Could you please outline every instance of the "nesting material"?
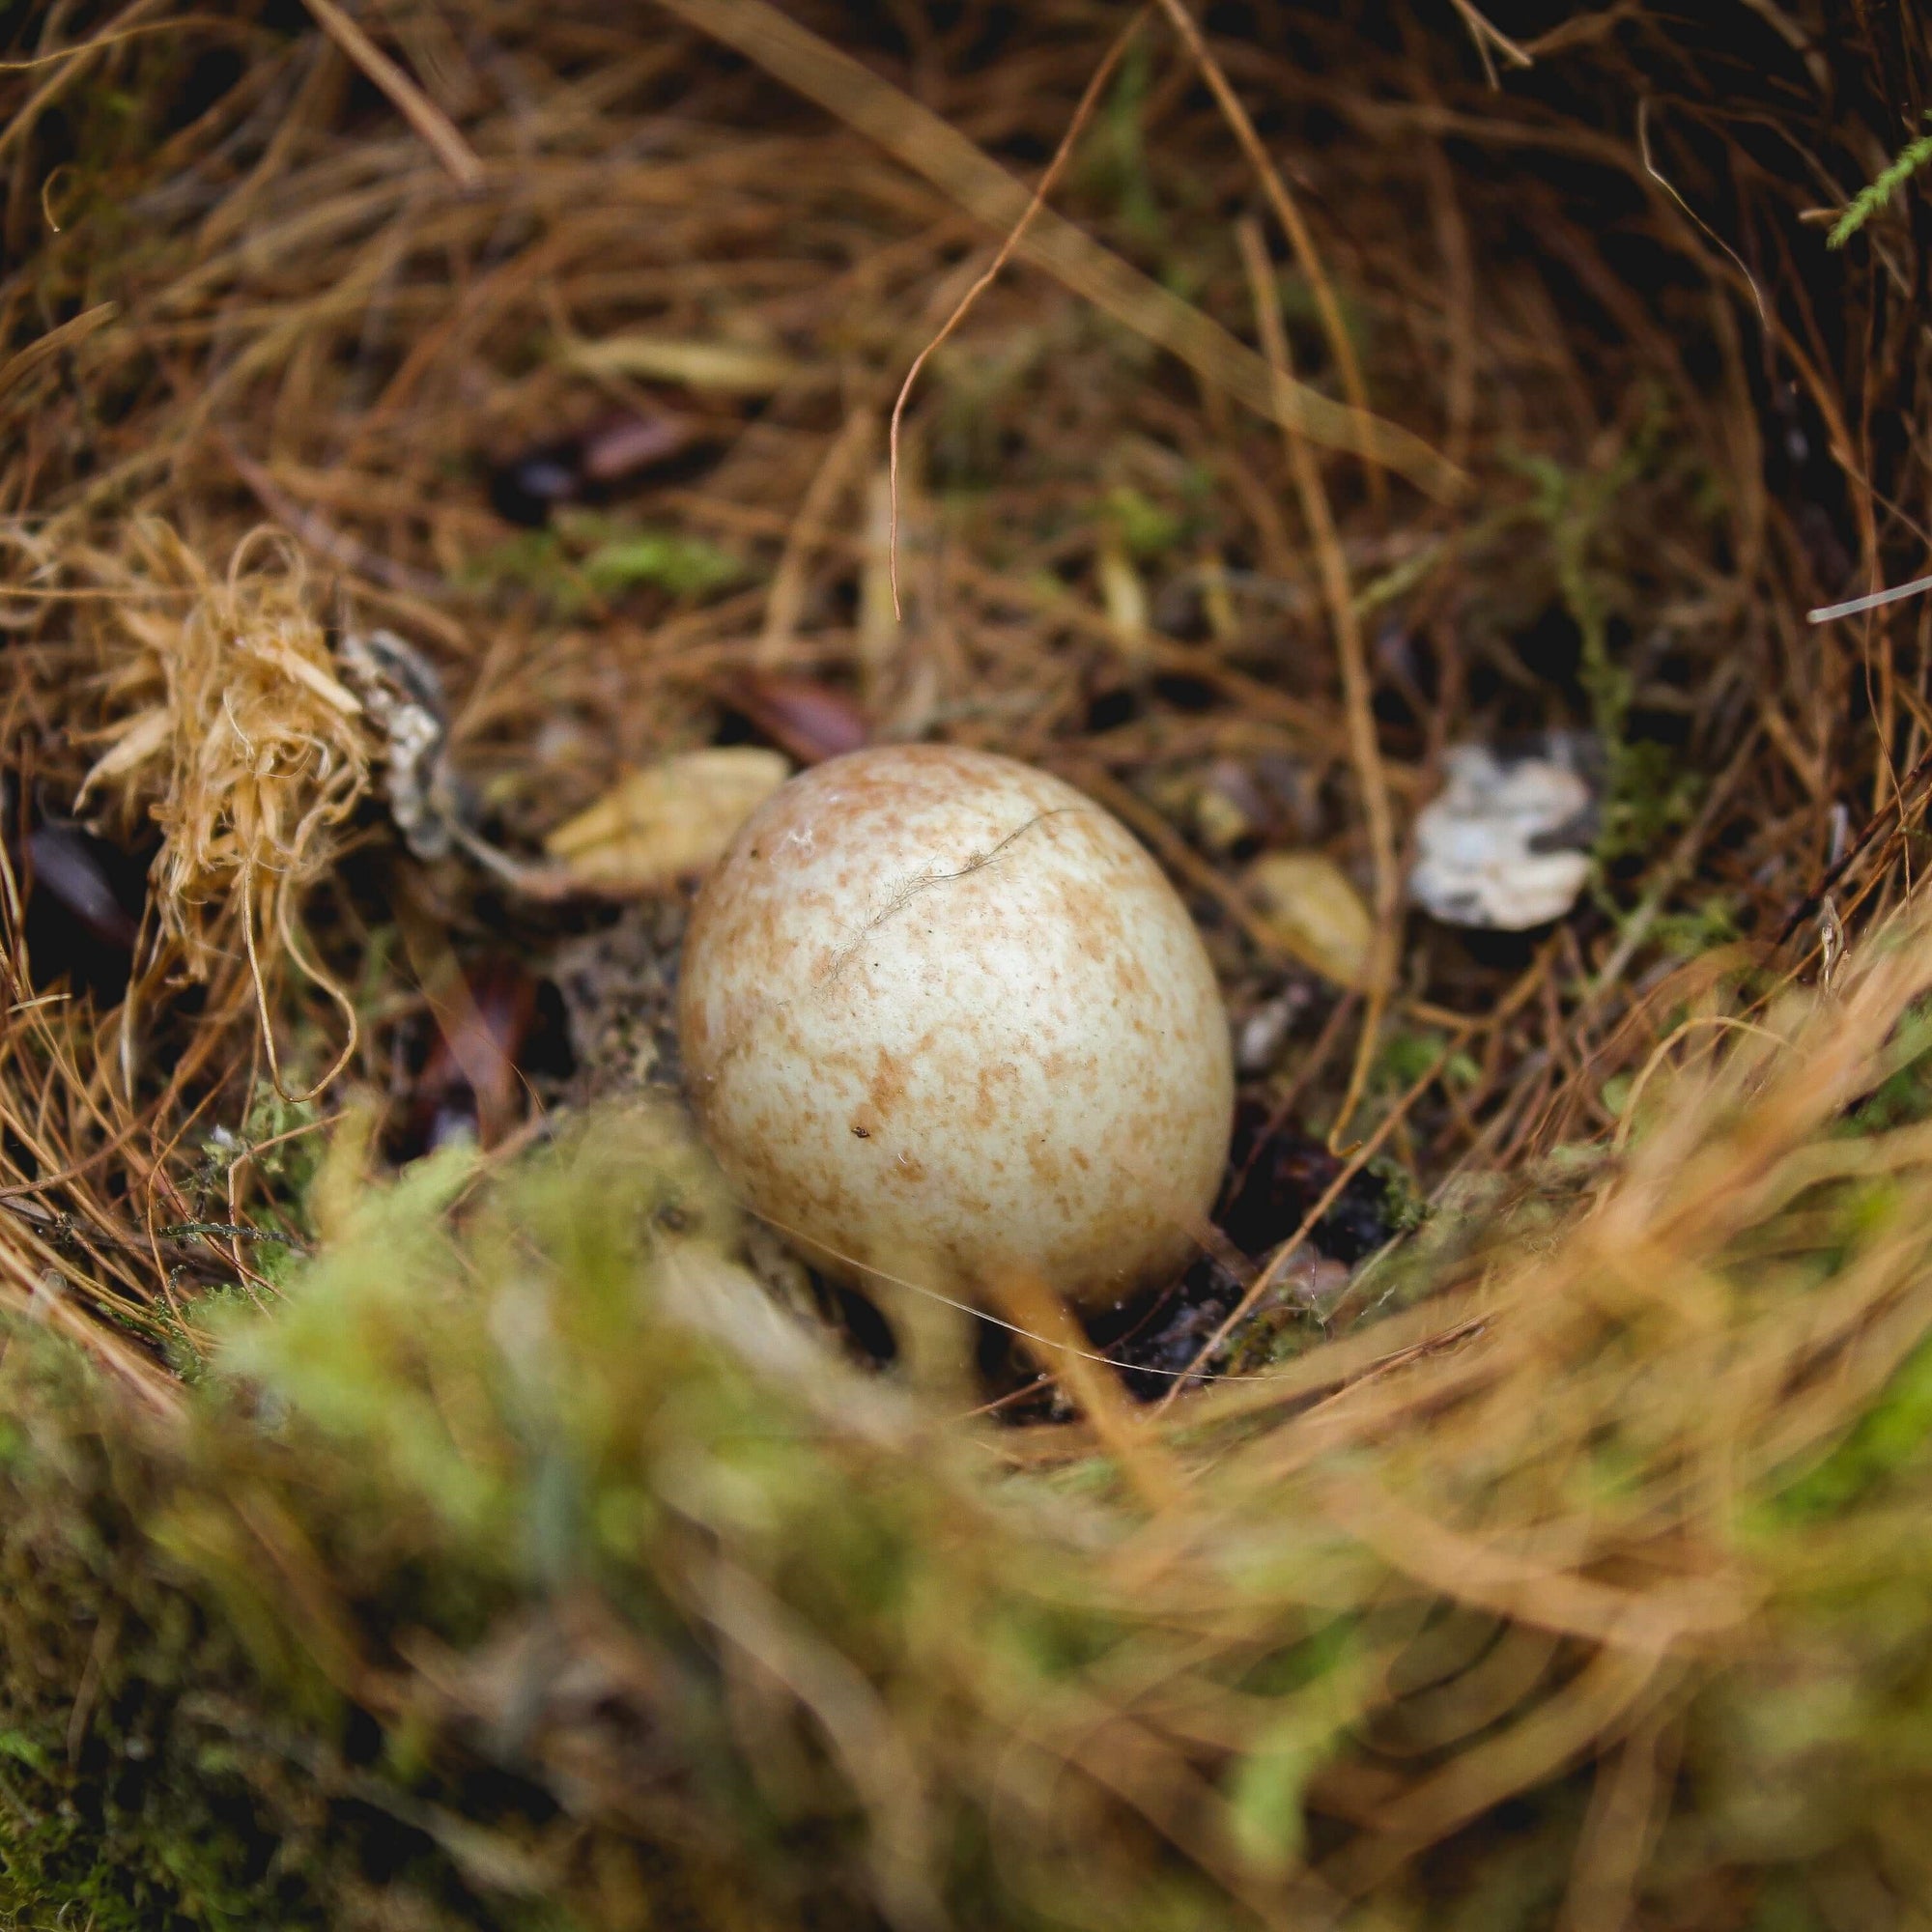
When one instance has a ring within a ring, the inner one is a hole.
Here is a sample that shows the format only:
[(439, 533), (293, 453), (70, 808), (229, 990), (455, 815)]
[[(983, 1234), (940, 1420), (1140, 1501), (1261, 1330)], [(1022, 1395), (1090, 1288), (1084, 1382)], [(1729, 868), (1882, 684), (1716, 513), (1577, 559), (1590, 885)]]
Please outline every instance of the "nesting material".
[(225, 576), (218, 576), (169, 526), (147, 518), (129, 531), (130, 548), (146, 576), (178, 594), (150, 608), (131, 601), (120, 619), (138, 648), (117, 676), (126, 720), (85, 778), (79, 803), (98, 793), (116, 794), (153, 818), (164, 835), (153, 899), (192, 974), (205, 978), (227, 948), (226, 922), (240, 904), (250, 904), (262, 934), (285, 930), (293, 899), (336, 858), (346, 822), (369, 788), (373, 738), (360, 699), (338, 679), (299, 553), (271, 534), (260, 532), (238, 547)]
[(1409, 879), (1410, 897), (1426, 911), (1448, 924), (1503, 930), (1523, 930), (1559, 919), (1572, 908), (1589, 877), (1590, 858), (1582, 847), (1593, 834), (1595, 801), (1578, 748), (1553, 733), (1541, 753), (1513, 757), (1479, 743), (1455, 746), (1446, 753), (1447, 784), (1416, 820), (1417, 859)]
[(446, 856), (452, 847), (452, 829), (461, 819), (459, 788), (448, 758), (448, 710), (440, 673), (428, 659), (393, 632), (380, 630), (345, 635), (338, 649), (341, 670), (384, 738), (384, 786), (392, 818), (415, 857), (431, 861)]
[(1231, 1131), (1232, 1073), (1228, 1026), (1213, 973), (1186, 910), (1143, 847), (1108, 813), (1061, 781), (1002, 756), (941, 747), (892, 747), (834, 759), (790, 781), (752, 817), (701, 895), (688, 937), (680, 991), (680, 1034), (693, 1100), (712, 1146), (753, 1207), (828, 1265), (982, 1295), (1021, 1269), (1089, 1306), (1115, 1303), (1184, 1264), (1221, 1179)]

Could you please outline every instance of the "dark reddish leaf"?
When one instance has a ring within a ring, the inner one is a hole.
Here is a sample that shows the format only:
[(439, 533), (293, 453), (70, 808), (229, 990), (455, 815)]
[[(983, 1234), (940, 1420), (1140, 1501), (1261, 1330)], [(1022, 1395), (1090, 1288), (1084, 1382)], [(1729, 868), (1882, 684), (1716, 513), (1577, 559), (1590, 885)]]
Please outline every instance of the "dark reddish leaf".
[(113, 850), (76, 825), (44, 821), (28, 836), (33, 890), (47, 895), (92, 937), (120, 951), (132, 951), (138, 923), (123, 904), (107, 869)]
[(803, 764), (813, 764), (862, 748), (871, 741), (868, 720), (853, 698), (815, 681), (752, 672), (737, 679), (720, 695), (727, 704), (742, 714), (761, 735)]
[(608, 484), (631, 477), (687, 448), (698, 434), (698, 426), (692, 418), (668, 413), (650, 416), (621, 416), (598, 425), (581, 440), (582, 469), (586, 480)]
[(529, 526), (542, 526), (556, 506), (595, 497), (685, 451), (702, 436), (704, 426), (697, 418), (664, 412), (643, 415), (633, 413), (604, 418), (578, 435), (537, 445), (493, 471), (490, 487), (491, 504), (506, 521)]
[(37, 985), (48, 988), (65, 980), (74, 992), (91, 992), (103, 1001), (117, 1002), (127, 987), (138, 932), (146, 868), (143, 860), (99, 839), (76, 824), (45, 820), (29, 834), (15, 859), (26, 896), (24, 940), (31, 972)]
[(536, 1011), (537, 982), (514, 961), (493, 960), (468, 970), (462, 980), (431, 999), (430, 1009), (437, 1029), (413, 1090), (406, 1137), (411, 1151), (428, 1151), (461, 1134), (471, 1134), (486, 1148), (499, 1141), (520, 1113), (519, 1059)]

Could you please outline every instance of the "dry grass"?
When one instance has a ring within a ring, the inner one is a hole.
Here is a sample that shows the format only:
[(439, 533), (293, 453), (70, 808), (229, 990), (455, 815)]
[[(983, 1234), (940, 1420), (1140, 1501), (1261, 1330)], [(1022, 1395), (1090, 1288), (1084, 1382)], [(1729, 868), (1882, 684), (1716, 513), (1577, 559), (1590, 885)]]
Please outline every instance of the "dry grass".
[[(452, 694), (452, 753), (485, 837), (524, 855), (638, 762), (708, 743), (778, 677), (886, 737), (937, 736), (1036, 758), (1094, 791), (1144, 835), (1196, 906), (1238, 1021), (1286, 1001), (1291, 1044), (1247, 1096), (1449, 1205), (1447, 1237), (1350, 1292), (1325, 1339), (1266, 1380), (1181, 1396), (1137, 1420), (1088, 1380), (1082, 1405), (1160, 1508), (1117, 1506), (1014, 1557), (1128, 1633), (1040, 1716), (974, 1701), (974, 1649), (880, 1662), (949, 1687), (847, 1775), (879, 1837), (867, 1895), (905, 1924), (932, 1904), (894, 1750), (921, 1764), (956, 1691), (976, 1753), (931, 1801), (1021, 1819), (1029, 1911), (1064, 1887), (1066, 1817), (1122, 1834), (1121, 1874), (1161, 1867), (1156, 1840), (1267, 1924), (1481, 1890), (1502, 1854), (1471, 1828), (1524, 1792), (1557, 1793), (1566, 1928), (1626, 1924), (1648, 1885), (1711, 1923), (1749, 1922), (1743, 1854), (1689, 1841), (1724, 1731), (1714, 1688), (1789, 1665), (1817, 1578), (1755, 1516), (1856, 1426), (1926, 1333), (1922, 1125), (1844, 1138), (1847, 1110), (1899, 1070), (1896, 1027), (1925, 988), (1905, 943), (1928, 736), (1926, 599), (1810, 627), (1806, 610), (1923, 571), (1925, 221), (1908, 195), (1831, 255), (1829, 221), (1912, 135), (1932, 73), (1921, 28), (1831, 4), (1668, 21), (1647, 10), (1369, 10), (1344, 27), (1285, 4), (1196, 20), (1185, 9), (685, 5), (620, 23), (594, 6), (221, 7), (173, 20), (135, 5), (43, 9), (0, 75), (7, 270), (0, 285), (9, 1008), (0, 1040), (0, 1295), (71, 1334), (147, 1408), (174, 1417), (211, 1284), (278, 1294), (259, 1234), (308, 1246), (317, 1109), (412, 1120), (439, 1052), (465, 1067), (494, 970), (541, 975), (577, 915), (520, 901), (470, 858), (409, 858), (371, 790), (382, 744), (332, 655), (344, 628), (388, 625), (434, 661)], [(1473, 944), (1401, 911), (1406, 832), (1454, 740), (1580, 724), (1604, 736), (1611, 778), (1599, 885), (1578, 914), (1532, 943)], [(27, 953), (38, 826), (75, 813), (152, 866), (125, 996)], [(1328, 989), (1273, 938), (1241, 884), (1254, 844), (1318, 846), (1358, 882), (1378, 934), (1364, 990)], [(676, 422), (677, 459), (530, 534), (491, 509), (491, 471), (615, 412)], [(921, 374), (902, 420), (895, 610), (887, 425), (906, 373), (994, 260), (1102, 59), (1126, 43), (1042, 213)], [(777, 1625), (725, 1633), (721, 1608), (678, 1612), (810, 1702), (851, 1689), (820, 1654), (757, 1648), (814, 1610), (767, 1576)], [(1243, 1674), (1346, 1611), (1350, 1651), (1301, 1693)], [(1086, 1425), (997, 1437), (1003, 1463), (1096, 1468)], [(1883, 1513), (1833, 1530), (1847, 1576), (1894, 1560)], [(878, 1469), (819, 1403), (809, 1426), (841, 1479)], [(1050, 1778), (1002, 1782), (1015, 1738), (1083, 1794), (1064, 1817)], [(488, 1137), (540, 1137), (506, 1063)], [(1254, 1848), (1305, 1797), (1311, 1837), (1285, 1865)], [(1457, 1208), (1499, 1175), (1530, 1203), (1497, 1224)], [(1889, 1825), (1869, 1868), (1909, 1900)], [(1091, 1919), (1128, 1922), (1130, 1876)]]
[[(1149, 22), (1074, 165), (1067, 201), (1116, 249), (1192, 292), (1191, 317), (1373, 394), (1406, 436), (1475, 479), (1459, 508), (1444, 510), (1345, 456), (1312, 467), (1271, 439), (1244, 365), (1151, 361), (1175, 326), (1144, 278), (1099, 321), (1078, 295), (1131, 271), (1086, 241), (1007, 270), (938, 361), (908, 423), (902, 625), (880, 613), (882, 419), (900, 378), (986, 258), (969, 206), (1016, 213), (984, 154), (1052, 148), (1098, 51), (1076, 13), (1045, 18), (996, 61), (935, 34), (913, 65), (959, 132), (922, 180), (689, 38), (486, 11), (462, 32), (421, 8), (392, 47), (485, 170), (480, 188), (356, 81), (337, 43), (235, 18), (53, 64), (79, 102), (125, 83), (158, 99), (234, 50), (246, 71), (158, 146), (31, 97), (11, 139), (48, 184), (45, 210), (14, 211), (32, 269), (8, 284), (14, 339), (77, 302), (90, 327), (15, 378), (16, 745), (47, 810), (62, 810), (107, 748), (95, 798), (167, 837), (151, 958), (229, 983), (244, 967), (239, 883), (279, 964), (289, 914), (327, 867), (374, 746), (328, 684), (321, 626), (392, 622), (439, 660), (457, 693), (456, 747), (503, 838), (527, 839), (599, 793), (624, 764), (702, 736), (717, 697), (750, 666), (849, 681), (878, 731), (981, 741), (1180, 804), (1172, 858), (1223, 924), (1229, 976), (1263, 990), (1288, 967), (1185, 817), (1216, 760), (1289, 773), (1294, 818), (1364, 880), (1388, 949), (1366, 1016), (1331, 1041), (1356, 1095), (1393, 1034), (1453, 1011), (1480, 1077), (1426, 1099), (1398, 1151), (1430, 1182), (1474, 1150), (1487, 1164), (1610, 1125), (1599, 1094), (1644, 1044), (1634, 1011), (1654, 924), (1718, 898), (1742, 930), (1778, 921), (1826, 867), (1840, 799), (1861, 819), (1922, 750), (1909, 669), (1913, 615), (1809, 633), (1801, 612), (1882, 565), (1890, 500), (1911, 500), (1893, 432), (1852, 429), (1855, 367), (1810, 314), (1771, 315), (1771, 342), (1675, 194), (1722, 217), (1694, 116), (1651, 115), (1652, 160), (1551, 104), (1663, 85), (1629, 37), (1556, 35), (1540, 94), (1489, 93), (1451, 42), (1384, 52), (1301, 22), (1225, 43), (1201, 87), (1192, 55)], [(1623, 773), (1630, 836), (1604, 911), (1507, 972), (1396, 918), (1397, 838), (1446, 738), (1577, 717), (1660, 742)], [(696, 599), (604, 587), (513, 538), (480, 499), (479, 469), (611, 408), (662, 409), (663, 389), (634, 375), (689, 342), (716, 344), (757, 399), (702, 384), (676, 404), (701, 419), (711, 460), (613, 513), (731, 552), (746, 587)], [(715, 16), (720, 31), (904, 153), (931, 126), (923, 108), (747, 3)], [(201, 733), (217, 684), (168, 687), (186, 749), (164, 747), (151, 686), (175, 659), (225, 678), (206, 633), (289, 698), (285, 735)], [(1779, 499), (1765, 485), (1767, 433), (1836, 450), (1871, 494), (1806, 472)], [(1256, 253), (1293, 241), (1288, 330), (1256, 306)], [(1748, 168), (1739, 214), (1790, 243), (1775, 184)], [(1236, 241), (1244, 205), (1292, 219), (1295, 233)], [(1266, 140), (1221, 110), (1245, 90), (1267, 106)], [(1797, 403), (1760, 375), (1768, 352), (1797, 370)], [(1840, 895), (1889, 876), (1875, 850)], [(1306, 179), (1253, 169), (1271, 143)], [(1122, 573), (1149, 614), (1122, 618)]]

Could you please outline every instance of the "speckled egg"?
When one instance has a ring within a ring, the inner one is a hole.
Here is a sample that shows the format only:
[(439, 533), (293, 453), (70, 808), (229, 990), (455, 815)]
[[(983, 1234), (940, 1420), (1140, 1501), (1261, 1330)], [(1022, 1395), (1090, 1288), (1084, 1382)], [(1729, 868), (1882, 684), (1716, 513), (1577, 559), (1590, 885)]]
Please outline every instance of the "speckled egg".
[(706, 1139), (753, 1207), (820, 1262), (851, 1276), (881, 1275), (983, 1298), (1007, 1271), (1025, 1269), (1088, 1307), (1113, 1304), (1183, 1266), (1220, 1182), (1230, 1139), (1233, 1077), (1228, 1025), (1213, 972), (1187, 911), (1145, 850), (1114, 817), (1062, 781), (1010, 759), (956, 748), (922, 746), (867, 749), (817, 766), (783, 785), (751, 817), (700, 895), (685, 945), (678, 1023), (690, 1092)]

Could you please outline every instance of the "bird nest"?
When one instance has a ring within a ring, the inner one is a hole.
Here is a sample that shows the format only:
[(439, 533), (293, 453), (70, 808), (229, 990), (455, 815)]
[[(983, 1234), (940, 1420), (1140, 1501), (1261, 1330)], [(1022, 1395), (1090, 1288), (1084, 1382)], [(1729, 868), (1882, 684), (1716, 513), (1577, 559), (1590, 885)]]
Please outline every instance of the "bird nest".
[[(1928, 938), (1912, 894), (1928, 756), (1925, 603), (1873, 598), (1924, 569), (1928, 34), (1909, 9), (1760, 0), (1706, 22), (1644, 5), (1394, 8), (813, 5), (226, 4), (173, 17), (80, 3), (11, 24), (0, 334), (6, 701), (0, 1115), (0, 1905), (24, 1924), (638, 1925), (1906, 1926), (1932, 1894), (1919, 1811), (1932, 1679)], [(1200, 1263), (1126, 1325), (1084, 1331), (1044, 1299), (938, 1386), (895, 1371), (878, 1315), (750, 1224), (690, 1138), (668, 1014), (691, 880), (776, 776), (859, 744), (924, 738), (1013, 753), (1064, 775), (1139, 833), (1191, 905), (1229, 1002), (1241, 1086), (1234, 1164)], [(1433, 799), (1534, 758), (1586, 802), (1568, 891), (1533, 923), (1415, 884)]]

